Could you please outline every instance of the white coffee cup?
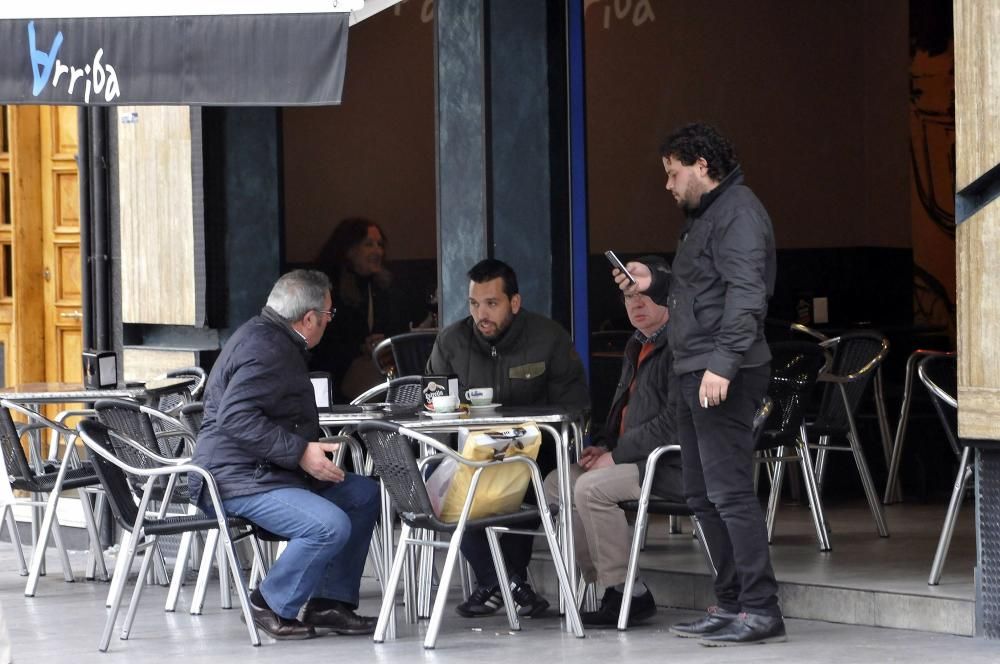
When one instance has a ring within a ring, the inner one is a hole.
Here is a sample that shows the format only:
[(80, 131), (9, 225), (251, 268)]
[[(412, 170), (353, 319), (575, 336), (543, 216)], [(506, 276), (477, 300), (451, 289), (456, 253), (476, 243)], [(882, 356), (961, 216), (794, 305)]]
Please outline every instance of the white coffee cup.
[(432, 397), (432, 405), (435, 412), (450, 412), (456, 410), (459, 402), (457, 396), (451, 395), (440, 395)]
[(489, 387), (482, 387), (480, 388), (470, 388), (465, 392), (465, 396), (472, 405), (477, 406), (483, 406), (491, 404), (493, 399), (493, 388)]

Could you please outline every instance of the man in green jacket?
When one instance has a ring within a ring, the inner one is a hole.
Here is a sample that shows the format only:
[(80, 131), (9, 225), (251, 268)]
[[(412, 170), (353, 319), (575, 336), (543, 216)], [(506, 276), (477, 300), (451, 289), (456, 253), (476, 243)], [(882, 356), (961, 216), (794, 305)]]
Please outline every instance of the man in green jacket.
[[(469, 270), (469, 316), (447, 327), (438, 335), (427, 366), (428, 374), (458, 375), (461, 393), (470, 387), (493, 387), (494, 402), (509, 406), (558, 406), (577, 411), (589, 409), (590, 399), (583, 366), (569, 335), (557, 322), (522, 308), (516, 275), (511, 267), (499, 260), (485, 259)], [(462, 552), (475, 570), (478, 586), (467, 601), (457, 607), (457, 613), (466, 617), (490, 615), (502, 607), (503, 602), (485, 533), (467, 533), (463, 539)], [(521, 616), (538, 616), (548, 608), (549, 602), (535, 593), (526, 581), (527, 567), (531, 557), (532, 537), (506, 534), (500, 541), (511, 578), (513, 595)]]

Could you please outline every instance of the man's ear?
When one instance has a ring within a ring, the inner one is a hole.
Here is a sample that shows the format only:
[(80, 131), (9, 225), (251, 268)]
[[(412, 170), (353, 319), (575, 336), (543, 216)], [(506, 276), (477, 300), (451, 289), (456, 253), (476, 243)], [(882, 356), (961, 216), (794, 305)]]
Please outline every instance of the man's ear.
[(511, 309), (513, 314), (517, 314), (521, 306), (521, 297), (519, 293), (511, 296)]
[(699, 173), (702, 175), (707, 175), (708, 171), (708, 167), (707, 160), (703, 157), (699, 157), (694, 164), (699, 167)]

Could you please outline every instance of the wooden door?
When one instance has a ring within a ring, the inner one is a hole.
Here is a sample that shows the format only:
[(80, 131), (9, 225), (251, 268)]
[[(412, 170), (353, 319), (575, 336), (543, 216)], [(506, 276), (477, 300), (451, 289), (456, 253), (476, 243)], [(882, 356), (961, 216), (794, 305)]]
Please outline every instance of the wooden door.
[(47, 382), (65, 382), (78, 383), (82, 381), (82, 328), (82, 277), (80, 257), (80, 229), (78, 172), (75, 160), (77, 149), (77, 108), (67, 106), (49, 106), (41, 108), (41, 159), (42, 243), (42, 277), (44, 281), (45, 378)]
[(3, 383), (7, 385), (40, 381), (79, 382), (82, 378), (81, 355), (81, 273), (79, 243), (79, 192), (75, 157), (77, 146), (76, 107), (0, 106), (0, 283), (0, 341), (4, 346)]

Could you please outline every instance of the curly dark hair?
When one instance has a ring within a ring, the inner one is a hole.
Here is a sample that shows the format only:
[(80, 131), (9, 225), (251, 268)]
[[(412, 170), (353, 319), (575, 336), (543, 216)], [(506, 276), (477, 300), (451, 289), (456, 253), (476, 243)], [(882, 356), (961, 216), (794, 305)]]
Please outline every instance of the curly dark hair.
[(687, 166), (693, 165), (699, 158), (704, 158), (708, 165), (708, 174), (711, 179), (717, 182), (722, 180), (738, 166), (733, 146), (715, 127), (702, 123), (691, 123), (678, 128), (661, 143), (660, 152), (662, 157), (674, 157)]

